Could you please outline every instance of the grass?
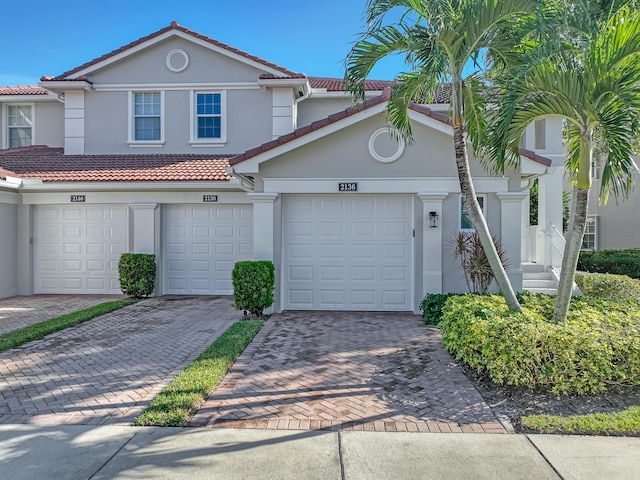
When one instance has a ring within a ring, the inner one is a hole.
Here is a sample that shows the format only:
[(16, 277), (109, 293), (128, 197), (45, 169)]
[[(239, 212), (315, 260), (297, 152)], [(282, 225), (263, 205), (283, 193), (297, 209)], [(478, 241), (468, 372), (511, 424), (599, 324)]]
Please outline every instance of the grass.
[(23, 328), (0, 335), (0, 352), (12, 348), (22, 345), (28, 342), (42, 338), (50, 334), (121, 308), (135, 302), (130, 299), (125, 299), (107, 302), (78, 311), (33, 324)]
[(620, 412), (608, 413), (598, 413), (565, 417), (546, 415), (534, 415), (522, 417), (522, 422), (525, 427), (539, 433), (590, 435), (629, 436), (640, 436), (640, 406), (632, 406)]
[(156, 397), (140, 416), (136, 419), (135, 424), (141, 426), (183, 426), (188, 422), (196, 408), (206, 399), (220, 382), (232, 364), (255, 336), (264, 323), (258, 320), (237, 322), (232, 325), (162, 391)]

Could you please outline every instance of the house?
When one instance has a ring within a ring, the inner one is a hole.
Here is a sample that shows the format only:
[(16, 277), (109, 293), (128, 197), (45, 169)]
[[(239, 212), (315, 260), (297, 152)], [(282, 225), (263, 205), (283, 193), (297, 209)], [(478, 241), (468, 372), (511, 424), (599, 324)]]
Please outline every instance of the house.
[[(120, 293), (116, 264), (122, 252), (155, 253), (158, 267), (157, 294), (231, 294), (230, 272), (236, 260), (269, 259), (276, 264), (276, 309), (400, 310), (415, 311), (426, 292), (465, 291), (463, 276), (446, 247), (455, 231), (471, 228), (460, 196), (445, 95), (428, 105), (414, 104), (409, 111), (416, 142), (408, 145), (391, 135), (385, 117), (390, 81), (367, 81), (366, 103), (353, 107), (340, 79), (313, 77), (276, 65), (174, 23), (167, 27), (55, 77), (43, 77), (38, 86), (0, 88), (0, 222), (4, 263), (0, 280), (0, 297), (41, 293)], [(501, 239), (510, 263), (508, 274), (517, 290), (522, 289), (522, 262), (531, 258), (528, 221), (528, 190), (534, 178), (541, 180), (541, 218), (545, 223), (561, 224), (560, 196), (563, 172), (561, 129), (554, 119), (533, 124), (524, 143), (522, 168), (499, 177), (487, 174), (476, 159), (471, 159), (475, 185), (492, 233)], [(549, 249), (542, 238), (535, 254), (540, 264), (551, 265)]]

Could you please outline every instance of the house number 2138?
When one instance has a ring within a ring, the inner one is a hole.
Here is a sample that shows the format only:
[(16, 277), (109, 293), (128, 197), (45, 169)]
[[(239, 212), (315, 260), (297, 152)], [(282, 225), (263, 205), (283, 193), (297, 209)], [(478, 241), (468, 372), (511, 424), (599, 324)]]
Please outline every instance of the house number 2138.
[(347, 182), (343, 183), (339, 183), (338, 185), (338, 189), (339, 191), (350, 192), (354, 192), (358, 190), (357, 186), (357, 182)]

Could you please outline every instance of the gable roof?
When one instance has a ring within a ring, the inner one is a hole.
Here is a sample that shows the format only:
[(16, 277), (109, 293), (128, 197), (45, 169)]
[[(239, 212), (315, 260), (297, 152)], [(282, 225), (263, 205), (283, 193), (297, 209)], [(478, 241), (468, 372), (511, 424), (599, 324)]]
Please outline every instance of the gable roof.
[[(256, 156), (274, 149), (277, 147), (287, 144), (299, 138), (304, 137), (316, 131), (329, 126), (371, 108), (384, 103), (388, 101), (391, 88), (387, 87), (380, 96), (369, 99), (362, 103), (331, 115), (323, 119), (313, 122), (309, 125), (299, 128), (294, 131), (246, 151), (242, 154), (234, 156), (228, 160), (231, 167)], [(449, 116), (433, 110), (425, 106), (416, 104), (412, 102), (409, 106), (410, 110), (448, 126), (453, 126)]]
[(203, 41), (210, 45), (221, 49), (231, 54), (240, 56), (247, 60), (260, 64), (270, 70), (276, 71), (285, 76), (296, 76), (300, 74), (251, 54), (214, 39), (205, 35), (200, 34), (180, 25), (174, 20), (170, 25), (139, 39), (81, 65), (54, 77), (46, 76), (42, 77), (42, 82), (51, 81), (57, 81), (71, 79), (77, 74), (93, 67), (97, 67), (102, 63), (122, 54), (132, 53), (134, 48), (151, 41), (165, 34), (172, 32), (180, 32), (189, 36), (196, 40)]
[(88, 155), (64, 155), (63, 149), (37, 146), (33, 147), (4, 150), (0, 151), (0, 178), (4, 179), (8, 176), (20, 178), (36, 178), (46, 182), (149, 182), (198, 181), (229, 181), (231, 177), (225, 170), (229, 165), (227, 155), (170, 154)]
[[(321, 130), (362, 112), (387, 102), (390, 94), (390, 87), (386, 87), (380, 96), (368, 100), (358, 105), (351, 107), (320, 120), (313, 122), (309, 125), (299, 128), (292, 132), (248, 150), (241, 154), (234, 156), (229, 159), (230, 168), (234, 166), (282, 146), (289, 144), (295, 140), (306, 137), (315, 132)], [(441, 112), (433, 110), (426, 106), (411, 102), (409, 106), (409, 113), (413, 113), (435, 121), (444, 126), (453, 127), (453, 122), (449, 116)], [(552, 164), (551, 160), (537, 154), (529, 150), (521, 149), (519, 154), (543, 166), (548, 167)]]

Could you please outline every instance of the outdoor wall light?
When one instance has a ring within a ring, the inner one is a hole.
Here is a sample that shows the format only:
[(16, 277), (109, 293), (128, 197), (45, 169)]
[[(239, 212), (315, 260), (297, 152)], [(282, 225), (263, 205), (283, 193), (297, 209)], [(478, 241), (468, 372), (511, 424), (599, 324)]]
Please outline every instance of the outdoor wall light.
[(429, 214), (430, 227), (432, 228), (436, 228), (438, 227), (438, 223), (439, 217), (438, 213), (434, 211), (430, 211)]

